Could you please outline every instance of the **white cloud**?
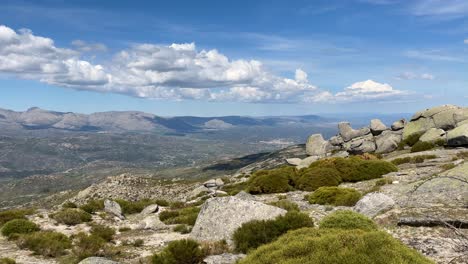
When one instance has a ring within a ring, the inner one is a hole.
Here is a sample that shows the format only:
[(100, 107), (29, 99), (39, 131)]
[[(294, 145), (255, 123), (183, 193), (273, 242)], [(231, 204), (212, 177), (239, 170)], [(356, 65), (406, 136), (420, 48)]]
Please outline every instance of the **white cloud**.
[(432, 80), (436, 78), (431, 74), (427, 73), (423, 73), (419, 74), (412, 72), (403, 72), (396, 77), (396, 79), (401, 80)]
[(464, 44), (468, 44), (468, 39), (465, 39), (464, 42)]
[(404, 53), (405, 56), (409, 58), (424, 60), (440, 61), (455, 62), (463, 62), (463, 59), (449, 55), (445, 54), (442, 52), (438, 50), (429, 50), (425, 51), (415, 50), (411, 50)]
[(450, 18), (454, 18), (468, 16), (468, 1), (464, 0), (418, 0), (411, 6), (410, 11), (413, 15), (420, 16), (433, 16)]
[(107, 46), (101, 43), (89, 43), (82, 40), (73, 40), (71, 44), (78, 50), (82, 52), (90, 52), (95, 51), (102, 52), (107, 51)]
[(276, 75), (267, 70), (260, 61), (239, 59), (233, 60), (216, 50), (197, 50), (195, 43), (186, 43), (166, 45), (138, 44), (115, 54), (111, 60), (98, 65), (82, 59), (80, 51), (90, 52), (104, 50), (104, 46), (98, 47), (96, 43), (92, 44), (82, 41), (76, 41), (72, 44), (77, 50), (56, 47), (52, 39), (38, 36), (27, 30), (15, 31), (5, 26), (0, 26), (0, 73), (11, 74), (23, 78), (32, 79), (58, 86), (82, 90), (119, 93), (144, 98), (178, 100), (235, 101), (265, 103), (330, 102), (369, 100), (387, 100), (405, 92), (393, 89), (390, 85), (369, 81), (354, 84), (335, 94), (319, 89), (309, 82), (307, 73), (301, 69), (296, 69), (294, 79)]

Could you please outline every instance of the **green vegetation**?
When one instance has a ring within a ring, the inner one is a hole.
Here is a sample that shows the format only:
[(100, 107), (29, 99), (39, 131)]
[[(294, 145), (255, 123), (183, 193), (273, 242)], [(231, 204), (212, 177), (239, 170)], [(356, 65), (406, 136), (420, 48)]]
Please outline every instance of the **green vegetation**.
[(18, 246), (23, 249), (26, 248), (32, 251), (36, 254), (49, 257), (56, 257), (61, 256), (65, 254), (67, 249), (71, 248), (71, 242), (69, 238), (62, 233), (47, 231), (41, 231), (37, 232), (20, 236), (17, 242)]
[(230, 195), (235, 195), (240, 192), (247, 189), (248, 185), (249, 182), (247, 181), (243, 182), (241, 182), (233, 184), (224, 185), (222, 188), (222, 190), (226, 192)]
[(401, 158), (397, 158), (391, 161), (394, 165), (399, 165), (409, 163), (421, 163), (425, 161), (426, 160), (434, 159), (438, 157), (435, 155), (420, 155), (418, 156)]
[(281, 264), (304, 263), (339, 264), (365, 264), (377, 263), (400, 264), (433, 264), (433, 262), (427, 259), (415, 250), (407, 247), (386, 233), (381, 231), (345, 230), (335, 229), (324, 229), (305, 228), (289, 232), (281, 237), (276, 241), (270, 244), (265, 245), (252, 252), (244, 259), (238, 262), (241, 264)]
[(186, 234), (191, 232), (191, 229), (185, 224), (180, 224), (176, 226), (173, 229), (174, 232), (178, 232), (182, 234)]
[(262, 245), (273, 241), (283, 234), (290, 230), (298, 229), (304, 227), (309, 227), (313, 226), (313, 220), (306, 214), (294, 211), (292, 211), (283, 216), (280, 216), (272, 220), (256, 220), (245, 223), (233, 233), (233, 238), (235, 245), (237, 251), (245, 253)]
[(156, 202), (154, 203), (160, 206), (165, 207), (166, 207), (170, 205), (170, 204), (167, 200), (161, 199), (157, 199), (153, 202)]
[(339, 206), (354, 206), (361, 197), (361, 193), (352, 188), (330, 187), (320, 187), (310, 195), (306, 199), (312, 204), (330, 205)]
[(435, 144), (431, 142), (425, 142), (419, 141), (411, 147), (411, 152), (419, 152), (433, 149), (434, 147), (435, 149)]
[(90, 234), (93, 235), (100, 237), (106, 241), (110, 242), (111, 241), (112, 241), (116, 232), (115, 231), (113, 228), (108, 227), (101, 225), (93, 225), (91, 229)]
[(14, 259), (8, 258), (0, 258), (0, 264), (16, 264), (16, 261)]
[(8, 222), (15, 219), (26, 219), (26, 215), (30, 215), (34, 213), (34, 210), (32, 209), (13, 209), (11, 210), (1, 211), (0, 214), (0, 227), (7, 222)]
[(222, 240), (218, 241), (206, 241), (201, 243), (201, 248), (204, 256), (215, 255), (219, 255), (225, 253), (230, 252), (230, 250), (229, 246), (225, 240)]
[(411, 147), (417, 143), (418, 142), (419, 142), (420, 137), (425, 133), (423, 132), (418, 132), (420, 133), (416, 133), (409, 135), (405, 140), (401, 141), (406, 145)]
[(62, 204), (62, 208), (76, 208), (78, 207), (75, 203), (68, 201)]
[(99, 236), (95, 235), (88, 235), (84, 233), (79, 233), (73, 238), (74, 246), (72, 251), (75, 256), (80, 260), (93, 256), (101, 256), (101, 251), (105, 249), (106, 245), (106, 240)]
[(79, 207), (82, 210), (90, 214), (93, 214), (104, 209), (104, 200), (90, 200), (85, 204)]
[(170, 242), (166, 248), (160, 253), (153, 255), (152, 260), (152, 264), (196, 264), (200, 263), (203, 259), (203, 253), (201, 249), (199, 244), (195, 241), (190, 239), (182, 240), (174, 241)]
[(299, 206), (295, 203), (288, 200), (283, 200), (285, 199), (270, 203), (270, 205), (271, 205), (284, 209), (288, 211), (300, 211), (299, 208)]
[(184, 224), (193, 226), (194, 225), (199, 213), (200, 209), (201, 208), (197, 207), (193, 206), (194, 207), (188, 207), (180, 209), (163, 211), (159, 215), (160, 220), (166, 224)]
[(26, 234), (34, 232), (41, 230), (40, 229), (36, 224), (28, 220), (24, 219), (14, 219), (4, 224), (1, 230), (2, 235), (10, 238), (13, 236), (11, 235), (20, 234)]
[(140, 247), (144, 245), (144, 240), (142, 239), (137, 239), (133, 241), (132, 245), (135, 247)]
[(348, 210), (341, 210), (332, 213), (323, 218), (319, 225), (321, 229), (322, 228), (347, 229), (359, 229), (367, 231), (377, 230), (377, 225), (370, 219), (365, 216), (355, 212)]
[(116, 202), (120, 205), (122, 209), (122, 213), (125, 215), (139, 213), (146, 207), (148, 206), (157, 203), (153, 200), (148, 199), (144, 199), (137, 201), (129, 201), (121, 199), (116, 199), (115, 202)]
[(264, 193), (273, 193), (286, 192), (293, 189), (312, 191), (325, 186), (338, 186), (342, 181), (349, 182), (354, 182), (378, 178), (385, 174), (399, 170), (395, 165), (386, 161), (380, 160), (371, 155), (364, 155), (360, 156), (355, 156), (348, 158), (332, 158), (320, 160), (313, 163), (307, 168), (298, 171), (292, 167), (286, 167), (265, 171), (259, 171), (253, 174), (248, 182), (247, 190), (251, 193), (255, 194)]
[(56, 220), (57, 222), (62, 223), (68, 225), (76, 225), (85, 222), (90, 222), (92, 219), (92, 215), (80, 209), (68, 208), (67, 209), (63, 209), (56, 213), (52, 215), (52, 218)]
[(452, 169), (456, 167), (456, 165), (452, 163), (446, 163), (448, 164), (444, 164), (439, 167), (444, 170), (448, 170)]
[(131, 228), (129, 227), (121, 227), (117, 230), (119, 230), (119, 232), (126, 232), (131, 230)]

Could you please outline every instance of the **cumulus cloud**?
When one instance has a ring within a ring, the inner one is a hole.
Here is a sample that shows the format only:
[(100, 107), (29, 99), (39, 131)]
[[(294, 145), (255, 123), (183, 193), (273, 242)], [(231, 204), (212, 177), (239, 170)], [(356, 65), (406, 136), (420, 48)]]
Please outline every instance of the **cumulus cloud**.
[(215, 49), (209, 50), (198, 50), (195, 43), (183, 43), (167, 45), (139, 44), (119, 52), (109, 61), (95, 64), (81, 58), (82, 52), (93, 52), (106, 50), (105, 46), (76, 40), (72, 43), (73, 49), (56, 47), (52, 39), (34, 35), (30, 30), (15, 31), (5, 26), (0, 26), (0, 73), (12, 74), (22, 78), (35, 79), (49, 84), (76, 89), (118, 93), (144, 98), (168, 99), (173, 100), (236, 101), (263, 103), (281, 103), (370, 100), (368, 99), (383, 100), (404, 94), (404, 92), (393, 89), (390, 85), (369, 81), (354, 84), (335, 94), (319, 89), (309, 81), (308, 74), (301, 69), (297, 69), (293, 78), (287, 78), (274, 74), (266, 69), (260, 61), (239, 59), (235, 60), (229, 58)]
[(71, 44), (78, 50), (82, 52), (91, 52), (95, 51), (102, 52), (107, 51), (107, 46), (101, 43), (89, 43), (85, 41), (81, 40), (73, 40)]
[(396, 77), (396, 79), (401, 80), (432, 80), (436, 78), (431, 74), (427, 73), (418, 74), (413, 72), (412, 72), (403, 72)]

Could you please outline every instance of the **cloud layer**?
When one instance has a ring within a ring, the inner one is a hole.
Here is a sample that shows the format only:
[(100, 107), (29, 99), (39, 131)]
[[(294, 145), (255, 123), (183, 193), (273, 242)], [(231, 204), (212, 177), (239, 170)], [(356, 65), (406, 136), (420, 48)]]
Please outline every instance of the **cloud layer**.
[(53, 85), (83, 90), (120, 93), (143, 98), (149, 98), (179, 100), (233, 101), (271, 103), (326, 102), (351, 102), (365, 100), (387, 100), (404, 96), (406, 92), (393, 89), (390, 85), (378, 83), (370, 80), (356, 83), (335, 94), (318, 88), (309, 82), (307, 73), (300, 69), (296, 70), (294, 79), (281, 77), (268, 71), (260, 61), (239, 59), (234, 61), (216, 50), (197, 50), (195, 43), (164, 45), (142, 44), (135, 45), (114, 55), (112, 60), (96, 64), (83, 59), (83, 53), (102, 52), (107, 51), (106, 45), (78, 40), (72, 42), (73, 49), (56, 47), (52, 39), (34, 35), (30, 30), (23, 29), (16, 32), (8, 27), (0, 25), (0, 73), (12, 74), (21, 78), (38, 80)]

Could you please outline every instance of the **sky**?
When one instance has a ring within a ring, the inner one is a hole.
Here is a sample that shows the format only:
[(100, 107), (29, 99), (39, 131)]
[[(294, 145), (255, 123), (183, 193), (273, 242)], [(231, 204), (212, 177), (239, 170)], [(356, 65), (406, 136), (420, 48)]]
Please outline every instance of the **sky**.
[(232, 115), (298, 115), (322, 113), (407, 113), (442, 104), (468, 105), (468, 0), (406, 0), (212, 1), (163, 1), (21, 0), (2, 0), (0, 6), (0, 108), (22, 111), (34, 106), (57, 111), (86, 113), (115, 110), (139, 110), (165, 116), (188, 115), (209, 116)]

